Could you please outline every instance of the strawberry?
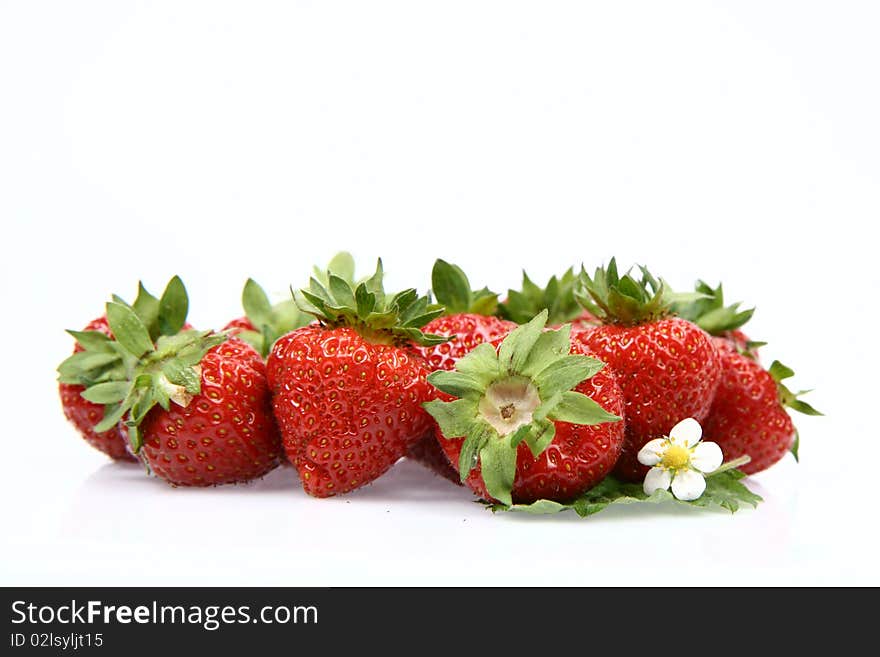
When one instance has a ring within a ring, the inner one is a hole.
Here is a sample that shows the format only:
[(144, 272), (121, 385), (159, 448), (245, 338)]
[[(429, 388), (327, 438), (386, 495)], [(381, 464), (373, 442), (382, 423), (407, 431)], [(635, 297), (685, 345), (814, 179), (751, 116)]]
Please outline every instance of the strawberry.
[[(69, 383), (59, 383), (59, 390), (64, 414), (91, 446), (103, 452), (115, 460), (135, 462), (136, 458), (127, 451), (125, 439), (116, 426), (98, 434), (93, 427), (102, 420), (104, 415), (104, 406), (86, 400), (80, 394), (86, 389), (81, 385)], [(92, 321), (80, 332), (71, 332), (75, 337), (79, 334), (80, 340), (88, 341), (90, 332), (95, 332), (112, 337), (106, 318), (103, 316)], [(77, 342), (73, 353), (83, 352), (83, 347)]]
[(798, 435), (786, 407), (808, 415), (822, 415), (816, 409), (798, 398), (801, 393), (793, 393), (781, 382), (795, 373), (777, 360), (766, 370), (750, 355), (741, 351), (727, 338), (714, 338), (720, 356), (722, 373), (721, 381), (703, 428), (705, 439), (718, 443), (727, 461), (747, 455), (751, 460), (740, 468), (744, 473), (753, 474), (766, 469), (777, 462), (790, 450), (797, 459)]
[(543, 288), (533, 282), (524, 270), (521, 290), (510, 289), (506, 300), (499, 304), (498, 316), (522, 325), (529, 321), (544, 309), (548, 311), (548, 325), (559, 328), (563, 323), (572, 323), (572, 331), (589, 330), (600, 323), (590, 311), (581, 307), (576, 298), (574, 293), (578, 280), (573, 268), (569, 268), (561, 277), (553, 276)]
[(156, 475), (174, 485), (203, 486), (245, 481), (265, 474), (279, 463), (280, 443), (271, 412), (271, 402), (262, 359), (252, 347), (235, 338), (187, 329), (185, 323), (188, 301), (184, 285), (176, 276), (153, 308), (130, 307), (119, 299), (107, 304), (107, 321), (113, 337), (78, 339), (84, 349), (58, 367), (64, 381), (86, 386), (82, 396), (88, 401), (104, 405), (104, 417), (93, 430), (100, 432), (122, 423), (131, 448)]
[(798, 435), (786, 407), (810, 415), (821, 415), (815, 408), (797, 398), (801, 393), (794, 394), (781, 382), (794, 374), (791, 369), (776, 361), (766, 371), (758, 360), (758, 348), (766, 343), (753, 341), (740, 329), (752, 316), (754, 309), (739, 311), (740, 303), (724, 306), (722, 285), (714, 288), (699, 280), (695, 289), (703, 297), (679, 307), (679, 312), (712, 334), (720, 358), (721, 380), (703, 427), (705, 438), (719, 444), (727, 461), (746, 456), (751, 460), (740, 468), (744, 473), (753, 474), (766, 469), (777, 462), (790, 450), (797, 459)]
[(540, 498), (564, 502), (580, 495), (606, 477), (615, 464), (624, 442), (624, 425), (620, 421), (624, 408), (623, 396), (613, 374), (580, 343), (571, 339), (571, 326), (544, 331), (548, 315), (546, 309), (528, 323), (512, 331), (497, 348), (486, 342), (457, 361), (454, 371), (435, 371), (427, 379), (443, 394), (424, 405), (438, 423), (437, 438), (463, 480), (480, 498), (505, 504), (534, 502)]
[[(59, 388), (64, 414), (74, 425), (86, 441), (115, 460), (136, 461), (127, 448), (127, 439), (124, 432), (118, 426), (108, 427), (107, 431), (96, 432), (93, 427), (103, 420), (104, 412), (103, 405), (90, 402), (82, 397), (85, 387), (76, 383), (66, 382), (63, 373), (60, 379)], [(132, 308), (148, 324), (151, 339), (155, 340), (159, 333), (158, 314), (162, 301), (154, 296), (144, 287), (143, 283), (139, 283), (138, 295)], [(113, 337), (106, 316), (102, 316), (89, 323), (83, 331), (68, 331), (77, 341), (74, 348), (74, 354), (84, 352), (84, 344), (98, 345)], [(173, 279), (165, 293), (170, 295), (175, 285)], [(88, 358), (93, 360), (97, 357), (82, 355), (73, 360)], [(113, 297), (120, 303), (125, 303), (121, 298)], [(105, 357), (97, 356), (98, 362)], [(184, 328), (191, 328), (188, 324)]]
[(614, 473), (626, 481), (642, 481), (649, 470), (637, 461), (637, 452), (650, 440), (666, 435), (678, 421), (691, 417), (701, 422), (707, 415), (720, 378), (720, 367), (717, 351), (708, 334), (692, 322), (672, 316), (672, 304), (695, 295), (673, 295), (664, 281), (658, 281), (642, 266), (642, 280), (636, 280), (629, 274), (619, 277), (614, 258), (606, 269), (598, 268), (592, 278), (585, 272), (581, 273), (578, 300), (604, 323), (591, 331), (578, 333), (575, 337), (615, 371), (626, 402), (626, 443)]
[(428, 431), (431, 419), (420, 404), (428, 398), (427, 363), (411, 344), (434, 345), (447, 339), (424, 333), (418, 329), (439, 315), (443, 310), (429, 307), (427, 297), (419, 298), (413, 288), (390, 296), (383, 291), (381, 260), (374, 275), (356, 286), (330, 272), (327, 287), (313, 277), (308, 288), (296, 293), (297, 305), (317, 318), (319, 323), (300, 328), (278, 340), (268, 358), (268, 376), (273, 398), (273, 406), (287, 456), (299, 472), (305, 491), (318, 498), (349, 492), (378, 478), (406, 453), (407, 449)]
[(155, 474), (173, 484), (187, 486), (203, 486), (246, 481), (263, 476), (280, 463), (281, 445), (272, 414), (271, 401), (263, 359), (253, 347), (234, 337), (209, 349), (199, 361), (199, 391), (184, 405), (170, 404), (167, 410), (157, 406), (146, 415), (140, 428), (143, 443), (142, 456)]
[[(444, 306), (444, 315), (428, 323), (423, 330), (428, 333), (448, 337), (450, 341), (430, 346), (417, 347), (432, 370), (452, 370), (458, 360), (480, 344), (487, 343), (497, 346), (506, 335), (516, 327), (515, 323), (492, 316), (497, 306), (497, 295), (485, 288), (474, 292), (467, 277), (461, 268), (439, 259), (435, 262), (432, 272), (432, 289), (438, 302)], [(461, 483), (457, 472), (450, 463), (435, 436), (434, 428), (408, 450), (407, 456), (426, 466), (437, 474), (457, 484)]]

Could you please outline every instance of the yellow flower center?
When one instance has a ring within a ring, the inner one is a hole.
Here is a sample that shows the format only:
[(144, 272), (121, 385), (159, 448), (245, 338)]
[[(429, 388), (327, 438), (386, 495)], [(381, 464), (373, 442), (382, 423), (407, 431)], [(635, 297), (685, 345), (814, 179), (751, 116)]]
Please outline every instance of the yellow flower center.
[(690, 452), (687, 448), (677, 445), (670, 445), (664, 452), (661, 463), (666, 469), (677, 470), (684, 469), (689, 464), (690, 458)]

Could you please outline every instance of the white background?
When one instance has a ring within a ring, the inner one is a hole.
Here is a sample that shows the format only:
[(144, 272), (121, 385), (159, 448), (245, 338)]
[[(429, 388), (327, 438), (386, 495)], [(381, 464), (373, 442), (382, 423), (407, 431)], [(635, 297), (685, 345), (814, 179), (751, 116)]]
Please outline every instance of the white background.
[[(4, 372), (3, 387), (1, 584), (879, 584), (875, 390), (878, 281), (876, 221), (880, 218), (880, 46), (876, 2), (668, 2), (622, 3), (412, 2), (26, 2), (0, 2), (0, 197)], [(826, 418), (801, 418), (802, 463), (787, 460), (749, 482), (767, 501), (756, 511), (730, 515), (661, 508), (613, 510), (592, 518), (491, 516), (459, 490), (406, 462), (367, 489), (337, 500), (307, 499), (290, 468), (253, 485), (206, 490), (173, 489), (88, 448), (64, 421), (56, 394), (53, 368), (72, 348), (63, 328), (79, 328), (96, 315), (112, 291), (131, 298), (140, 277), (156, 292), (176, 272), (189, 284), (193, 323), (217, 328), (239, 313), (239, 289), (248, 275), (279, 294), (343, 247), (354, 251), (365, 269), (382, 255), (391, 287), (427, 286), (432, 259), (445, 256), (499, 291), (518, 283), (521, 266), (542, 279), (574, 263), (594, 266), (615, 253), (623, 263), (644, 262), (682, 288), (698, 277), (725, 282), (728, 295), (759, 307), (750, 334), (770, 342), (764, 355), (790, 363)]]

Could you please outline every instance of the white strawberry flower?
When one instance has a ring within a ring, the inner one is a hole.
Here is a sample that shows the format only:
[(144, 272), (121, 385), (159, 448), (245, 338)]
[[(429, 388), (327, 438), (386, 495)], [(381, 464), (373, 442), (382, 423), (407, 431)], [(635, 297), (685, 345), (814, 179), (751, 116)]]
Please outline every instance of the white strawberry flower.
[(706, 485), (704, 475), (712, 472), (722, 465), (723, 457), (720, 447), (715, 442), (701, 442), (702, 428), (694, 418), (687, 418), (676, 424), (667, 436), (650, 441), (642, 447), (637, 456), (639, 463), (652, 467), (644, 479), (643, 489), (649, 496), (657, 490), (667, 490), (671, 487), (673, 495), (679, 500), (690, 501), (698, 499), (705, 491)]

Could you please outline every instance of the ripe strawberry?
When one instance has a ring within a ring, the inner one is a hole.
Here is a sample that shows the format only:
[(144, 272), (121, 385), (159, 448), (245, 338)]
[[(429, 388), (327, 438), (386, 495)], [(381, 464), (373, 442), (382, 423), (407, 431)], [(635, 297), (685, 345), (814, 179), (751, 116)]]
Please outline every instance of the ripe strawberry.
[(104, 416), (94, 431), (104, 431), (122, 421), (132, 449), (156, 475), (175, 485), (202, 486), (244, 481), (260, 476), (277, 466), (281, 445), (271, 414), (270, 398), (262, 359), (253, 348), (239, 340), (187, 329), (185, 323), (188, 301), (182, 282), (175, 276), (152, 312), (118, 300), (107, 304), (107, 318), (113, 337), (79, 342), (85, 349), (64, 362), (59, 369), (63, 377), (86, 387), (82, 395), (87, 401), (105, 405)]
[(518, 325), (513, 322), (495, 317), (466, 313), (458, 313), (435, 319), (424, 327), (425, 332), (450, 338), (448, 342), (437, 345), (417, 348), (426, 360), (432, 371), (441, 370), (451, 371), (459, 359), (481, 344), (488, 343), (496, 346)]
[(279, 464), (281, 445), (272, 414), (271, 401), (263, 360), (254, 348), (238, 339), (232, 338), (211, 348), (199, 361), (200, 390), (184, 405), (171, 404), (167, 410), (157, 405), (145, 416), (140, 428), (143, 444), (141, 454), (153, 472), (165, 480), (177, 485), (204, 486), (247, 481), (262, 476)]
[(790, 450), (797, 459), (798, 434), (785, 407), (810, 415), (822, 415), (811, 406), (797, 397), (803, 393), (792, 393), (781, 381), (794, 375), (792, 370), (775, 360), (767, 371), (750, 355), (742, 352), (727, 338), (714, 338), (720, 356), (722, 373), (721, 381), (703, 427), (705, 439), (718, 443), (727, 461), (746, 455), (752, 459), (740, 469), (749, 475), (764, 470), (777, 462)]
[[(452, 370), (458, 360), (480, 344), (487, 342), (496, 346), (517, 324), (492, 316), (497, 309), (497, 295), (485, 288), (474, 292), (465, 273), (460, 267), (438, 259), (432, 270), (432, 289), (438, 302), (444, 306), (444, 315), (428, 323), (423, 330), (428, 333), (448, 337), (450, 341), (431, 346), (417, 347), (428, 363), (431, 370)], [(408, 450), (407, 456), (427, 467), (440, 476), (461, 486), (460, 477), (449, 461), (437, 440), (433, 428)]]
[(528, 323), (512, 331), (497, 348), (485, 342), (458, 361), (454, 371), (436, 371), (427, 378), (443, 395), (424, 404), (438, 424), (437, 438), (464, 482), (481, 498), (506, 504), (532, 502), (539, 499), (566, 501), (578, 496), (606, 477), (616, 462), (624, 441), (624, 425), (620, 421), (624, 408), (623, 397), (611, 371), (602, 371), (605, 364), (595, 358), (577, 341), (572, 341), (570, 326), (544, 331), (548, 314), (546, 309)]
[(298, 329), (276, 341), (268, 360), (268, 377), (273, 396), (273, 406), (287, 456), (299, 471), (305, 491), (319, 498), (345, 493), (371, 482), (393, 465), (430, 428), (430, 418), (420, 404), (428, 398), (427, 364), (411, 343), (426, 345), (442, 342), (445, 338), (425, 334), (419, 329), (443, 311), (431, 307), (411, 289), (392, 296), (383, 292), (381, 260), (373, 277), (355, 286), (330, 272), (327, 287), (313, 277), (308, 288), (297, 293), (298, 306), (317, 317), (320, 323)]
[(619, 278), (614, 258), (606, 269), (600, 267), (592, 278), (582, 271), (578, 300), (602, 321), (604, 325), (574, 336), (614, 370), (626, 401), (626, 444), (615, 471), (616, 476), (628, 481), (642, 481), (648, 470), (637, 461), (637, 452), (648, 441), (664, 435), (680, 420), (691, 417), (701, 422), (708, 412), (720, 377), (718, 353), (706, 332), (687, 320), (671, 316), (671, 305), (675, 299), (665, 282), (655, 280), (643, 266), (640, 282), (628, 274)]
[(758, 357), (758, 348), (766, 343), (752, 341), (740, 328), (752, 317), (754, 309), (739, 311), (739, 303), (724, 307), (722, 285), (714, 288), (699, 280), (695, 291), (703, 296), (691, 303), (678, 306), (679, 312), (712, 334), (720, 358), (721, 380), (708, 415), (703, 426), (705, 437), (720, 445), (727, 461), (747, 455), (751, 460), (739, 469), (751, 475), (770, 467), (791, 450), (797, 459), (797, 433), (785, 407), (810, 415), (821, 415), (814, 408), (799, 399), (780, 382), (794, 373), (776, 360), (767, 371), (761, 366)]
[[(103, 452), (115, 460), (135, 462), (136, 458), (127, 451), (125, 439), (116, 426), (98, 434), (93, 427), (102, 420), (104, 415), (104, 406), (86, 400), (81, 395), (85, 388), (81, 385), (61, 382), (59, 386), (59, 393), (61, 398), (64, 415), (76, 428), (85, 440), (93, 447)], [(92, 336), (84, 335), (93, 332), (112, 337), (106, 318), (103, 316), (92, 321), (79, 333), (73, 332), (74, 336), (79, 335), (84, 342)], [(74, 353), (82, 352), (83, 348), (78, 342), (74, 349)]]

